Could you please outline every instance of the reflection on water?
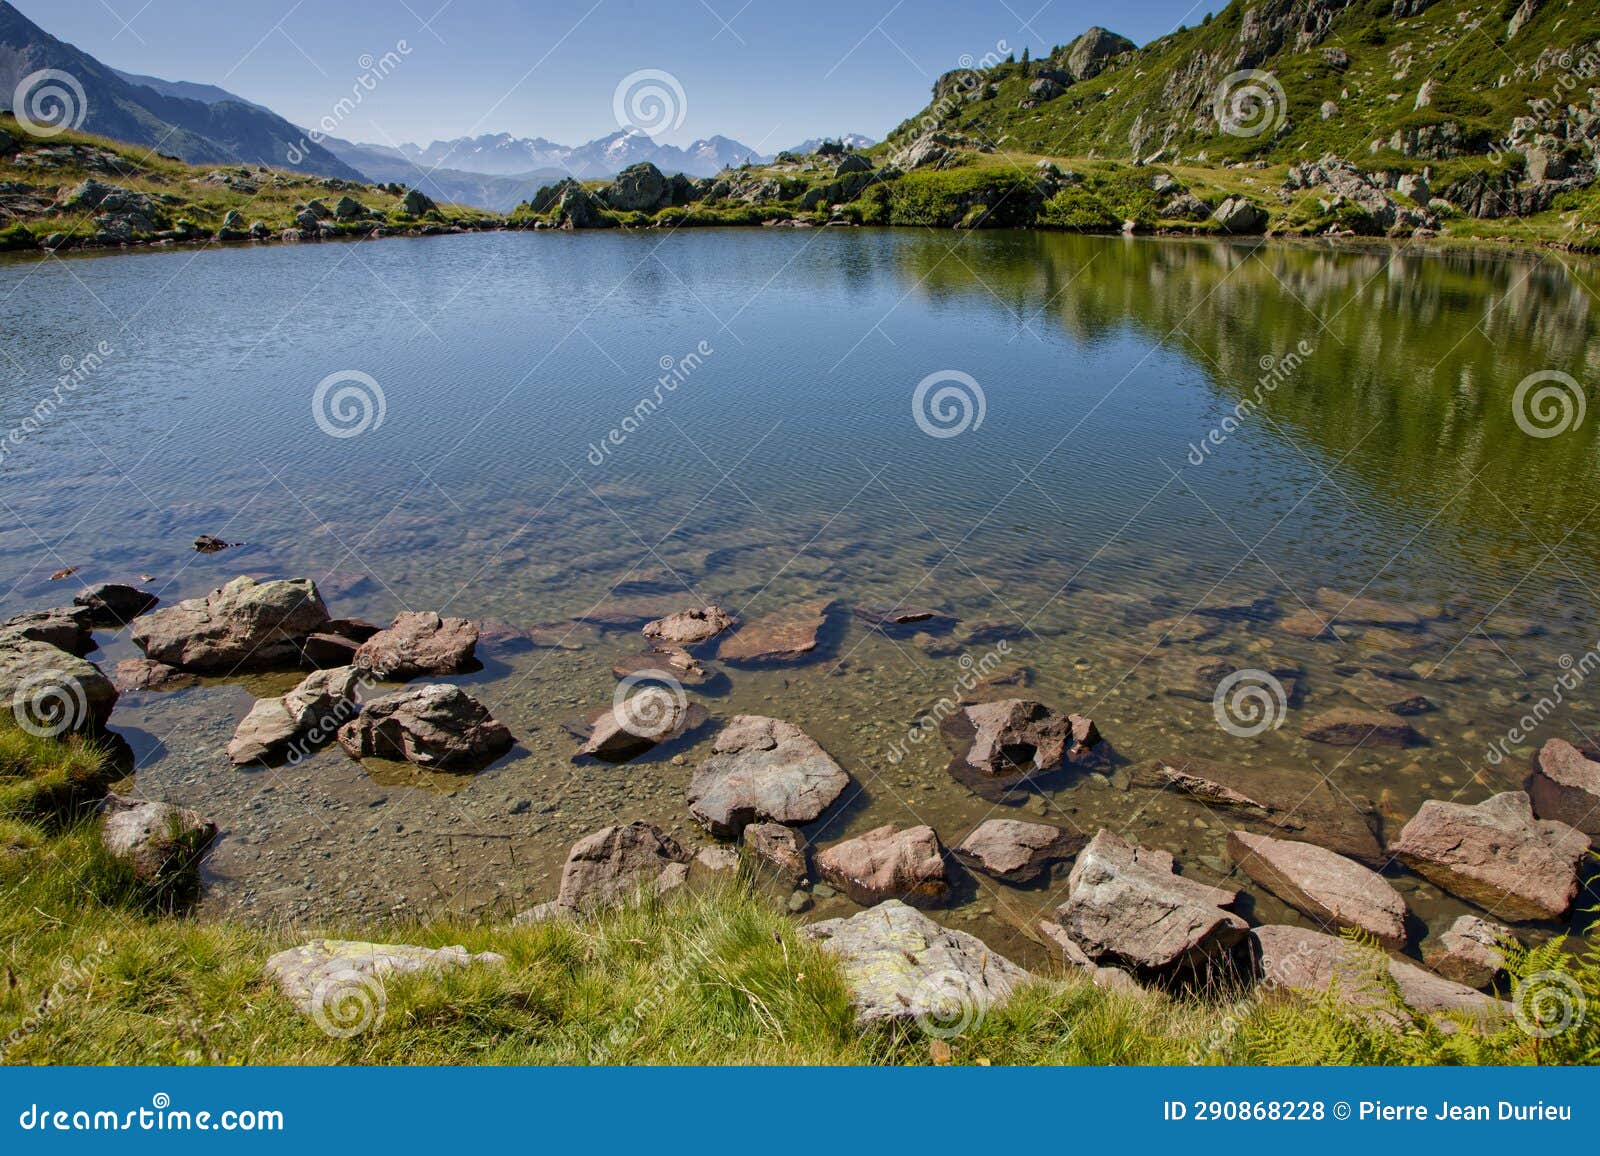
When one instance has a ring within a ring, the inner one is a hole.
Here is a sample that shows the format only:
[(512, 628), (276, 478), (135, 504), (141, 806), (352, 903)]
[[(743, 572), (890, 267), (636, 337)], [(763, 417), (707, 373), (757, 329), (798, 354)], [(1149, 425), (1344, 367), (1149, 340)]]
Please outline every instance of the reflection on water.
[[(252, 695), (282, 692), (273, 678), (126, 697), (114, 720), (141, 754), (140, 789), (207, 809), (228, 831), (215, 859), (211, 907), (307, 918), (455, 906), (513, 911), (550, 896), (567, 845), (601, 823), (647, 817), (691, 837), (683, 792), (714, 726), (624, 766), (574, 766), (568, 725), (611, 701), (613, 661), (640, 649), (639, 622), (695, 601), (717, 601), (751, 618), (815, 596), (837, 600), (810, 662), (737, 670), (694, 693), (718, 719), (746, 711), (784, 716), (820, 739), (858, 785), (810, 834), (821, 843), (889, 821), (927, 821), (953, 844), (995, 807), (950, 779), (944, 745), (907, 736), (1003, 640), (1005, 677), (984, 695), (1023, 694), (1092, 715), (1127, 763), (1112, 774), (1062, 776), (1021, 811), (1091, 831), (1102, 824), (1173, 852), (1188, 875), (1221, 878), (1230, 816), (1143, 785), (1128, 771), (1159, 757), (1209, 757), (1262, 777), (1311, 774), (1391, 836), (1425, 797), (1477, 798), (1519, 785), (1526, 754), (1551, 733), (1579, 740), (1595, 720), (1583, 688), (1495, 767), (1484, 755), (1595, 640), (1597, 478), (1592, 420), (1552, 438), (1529, 437), (1512, 417), (1517, 384), (1536, 370), (1594, 377), (1594, 267), (1555, 260), (993, 233), (834, 230), (595, 236), (506, 235), (125, 256), (0, 266), (12, 377), (0, 390), (7, 428), (26, 417), (63, 369), (104, 340), (114, 352), (4, 457), (0, 566), (5, 613), (65, 600), (50, 572), (74, 564), (86, 580), (150, 578), (166, 600), (199, 594), (237, 572), (315, 575), (337, 614), (382, 620), (400, 608), (434, 609), (539, 628), (537, 648), (487, 648), (467, 683), (519, 737), (515, 753), (469, 781), (352, 763), (334, 748), (291, 767), (241, 773), (222, 754)], [(1297, 737), (1321, 709), (1356, 705), (1345, 680), (1371, 668), (1409, 680), (1436, 708), (1412, 719), (1424, 745), (1351, 750)], [(1219, 727), (1210, 701), (1218, 660), (1273, 672), (1294, 691), (1284, 726), (1242, 739)], [(1306, 641), (1278, 627), (1327, 588), (1419, 608), (1425, 629), (1357, 628), (1340, 641)], [(345, 369), (370, 375), (384, 393), (383, 422), (345, 439), (325, 434), (311, 405), (318, 382)], [(946, 370), (971, 375), (985, 415), (955, 437), (929, 437), (911, 408), (918, 382)], [(1029, 892), (983, 883), (953, 916), (1020, 950), (1011, 931), (1061, 895), (1062, 877)], [(849, 612), (854, 605), (929, 606), (958, 619), (953, 630), (876, 632)], [(1427, 883), (1397, 877), (1415, 911), (1435, 927), (1462, 909)], [(202, 532), (245, 544), (214, 556), (188, 549)], [(104, 643), (106, 663), (134, 653), (118, 638)], [(1257, 918), (1293, 918), (1263, 895)]]

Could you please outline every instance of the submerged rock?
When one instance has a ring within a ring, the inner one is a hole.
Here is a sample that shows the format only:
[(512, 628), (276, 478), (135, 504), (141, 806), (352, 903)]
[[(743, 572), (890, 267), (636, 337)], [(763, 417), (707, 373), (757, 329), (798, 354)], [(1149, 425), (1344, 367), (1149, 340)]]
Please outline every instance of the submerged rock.
[(1239, 899), (1236, 892), (1210, 886), (1176, 875), (1174, 859), (1168, 852), (1137, 846), (1103, 829), (1078, 856), (1068, 880), (1069, 898), (1055, 913), (1067, 935), (1094, 963), (1109, 963), (1150, 971), (1185, 969), (1223, 960), (1245, 937), (1249, 925), (1227, 909)]
[(950, 888), (942, 845), (932, 827), (924, 825), (904, 829), (892, 823), (831, 846), (816, 854), (816, 864), (821, 878), (865, 907), (893, 898), (918, 906), (937, 906), (948, 900)]
[(1400, 716), (1383, 711), (1354, 708), (1334, 708), (1317, 715), (1301, 730), (1301, 736), (1311, 741), (1340, 746), (1407, 746), (1421, 741), (1421, 736)]
[(1228, 834), (1228, 851), (1234, 862), (1253, 880), (1287, 903), (1333, 930), (1352, 928), (1370, 934), (1384, 946), (1397, 950), (1405, 947), (1407, 908), (1403, 899), (1381, 875), (1345, 857), (1308, 843), (1276, 839), (1236, 830)]
[(338, 741), (354, 759), (373, 757), (400, 760), (439, 770), (472, 770), (487, 764), (510, 749), (514, 741), (510, 731), (491, 716), (485, 707), (456, 686), (429, 683), (365, 702), (361, 715), (338, 730)]
[(1429, 799), (1405, 826), (1389, 849), (1403, 864), (1444, 889), (1511, 921), (1560, 920), (1567, 916), (1579, 891), (1579, 871), (1589, 852), (1589, 837), (1564, 823), (1535, 819), (1528, 794), (1519, 791), (1501, 793), (1474, 807)]
[(1381, 711), (1401, 716), (1424, 713), (1433, 709), (1435, 704), (1418, 690), (1376, 675), (1368, 671), (1360, 671), (1344, 679), (1342, 685), (1344, 690), (1352, 696)]
[(636, 822), (626, 825), (611, 826), (592, 833), (572, 846), (563, 869), (556, 905), (569, 913), (587, 913), (632, 900), (639, 893), (663, 893), (686, 882), (691, 856), (676, 840), (652, 824)]
[(816, 820), (849, 787), (850, 776), (809, 736), (789, 722), (760, 716), (737, 715), (714, 740), (712, 754), (695, 774), (688, 789), (690, 810), (695, 819), (720, 838), (734, 839), (751, 823), (770, 821), (787, 825), (802, 825)]
[(902, 902), (891, 899), (847, 919), (826, 920), (806, 927), (803, 932), (838, 959), (861, 1025), (890, 1020), (914, 1020), (935, 1036), (955, 1036), (980, 1023), (988, 1011), (1001, 1005), (1015, 989), (1033, 977), (974, 936), (942, 926)]
[(703, 707), (688, 702), (681, 693), (659, 685), (648, 685), (614, 704), (612, 708), (595, 716), (589, 736), (577, 753), (609, 762), (625, 762), (644, 753), (660, 743), (674, 739), (703, 723), (707, 716)]
[(258, 700), (236, 730), (227, 752), (233, 764), (242, 765), (264, 760), (279, 754), (296, 739), (303, 736), (313, 743), (331, 740), (340, 726), (359, 711), (353, 696), (362, 674), (355, 667), (346, 667), (315, 671), (283, 697)]
[(954, 848), (955, 855), (969, 868), (1008, 883), (1019, 884), (1031, 883), (1047, 873), (1051, 864), (1070, 858), (1087, 843), (1087, 838), (1053, 825), (1005, 819), (990, 819), (982, 823)]
[(186, 688), (197, 684), (198, 676), (148, 659), (128, 659), (117, 663), (113, 677), (117, 689), (124, 693), (143, 691), (168, 691)]
[(260, 582), (243, 575), (201, 599), (186, 600), (173, 607), (148, 613), (135, 622), (131, 639), (150, 659), (181, 669), (201, 671), (255, 669), (298, 660), (301, 642), (310, 634), (322, 630), (331, 619), (313, 581), (305, 579)]
[(719, 645), (717, 655), (721, 660), (742, 661), (771, 661), (797, 658), (809, 653), (816, 648), (818, 633), (824, 624), (827, 611), (832, 603), (828, 598), (799, 604), (784, 611), (744, 624)]

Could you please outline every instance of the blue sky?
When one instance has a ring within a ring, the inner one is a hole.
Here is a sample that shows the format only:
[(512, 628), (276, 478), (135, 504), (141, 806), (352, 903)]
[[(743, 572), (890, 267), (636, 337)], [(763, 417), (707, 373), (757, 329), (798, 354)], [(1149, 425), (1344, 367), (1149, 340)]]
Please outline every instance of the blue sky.
[(339, 137), (393, 143), (500, 131), (576, 144), (617, 129), (612, 100), (621, 79), (638, 70), (659, 69), (675, 77), (684, 94), (682, 124), (658, 138), (672, 144), (720, 133), (769, 152), (808, 137), (854, 131), (880, 136), (926, 103), (934, 77), (969, 58), (1028, 47), (1036, 56), (1098, 22), (1143, 43), (1222, 6), (1219, 0), (1145, 0), (1120, 5), (1054, 0), (673, 0), (273, 0), (12, 0), (20, 10), (46, 30), (121, 70), (220, 85), (306, 126), (320, 122), (359, 80), (363, 59), (395, 52), (401, 62), (338, 127)]

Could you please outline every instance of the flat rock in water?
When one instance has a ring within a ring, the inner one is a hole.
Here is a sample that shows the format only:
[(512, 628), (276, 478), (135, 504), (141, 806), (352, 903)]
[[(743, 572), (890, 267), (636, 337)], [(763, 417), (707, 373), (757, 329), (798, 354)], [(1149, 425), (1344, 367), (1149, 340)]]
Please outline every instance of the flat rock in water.
[(932, 828), (924, 825), (904, 829), (891, 823), (826, 848), (815, 856), (821, 878), (865, 907), (891, 898), (918, 906), (938, 906), (948, 899), (950, 890), (943, 846)]
[(0, 639), (11, 638), (44, 643), (82, 658), (92, 651), (95, 645), (92, 635), (92, 619), (88, 609), (81, 606), (71, 606), (19, 614), (0, 625)]
[(719, 838), (734, 839), (751, 823), (771, 821), (787, 825), (802, 825), (816, 820), (849, 786), (850, 776), (809, 736), (787, 721), (752, 715), (740, 715), (731, 720), (714, 741), (711, 754), (691, 780), (687, 797), (693, 817)]
[(709, 670), (681, 646), (669, 643), (658, 643), (642, 654), (624, 657), (613, 664), (613, 675), (619, 679), (658, 676), (668, 677), (685, 686), (698, 686), (709, 682), (713, 676)]
[(0, 637), (0, 710), (8, 710), (19, 725), (34, 732), (55, 735), (104, 728), (119, 697), (115, 685), (93, 663), (49, 644), (12, 635)]
[(663, 642), (690, 645), (706, 641), (736, 625), (737, 619), (719, 606), (713, 604), (707, 607), (686, 609), (650, 622), (642, 628), (646, 638)]
[(1472, 915), (1462, 915), (1435, 941), (1424, 945), (1423, 957), (1429, 968), (1446, 978), (1473, 988), (1484, 988), (1495, 982), (1505, 971), (1505, 960), (1500, 943), (1514, 938), (1509, 929)]
[(1401, 896), (1381, 875), (1353, 861), (1312, 844), (1263, 836), (1237, 830), (1228, 833), (1228, 853), (1244, 873), (1271, 893), (1333, 931), (1352, 928), (1370, 934), (1384, 946), (1397, 950), (1405, 947), (1408, 910)]
[(120, 628), (158, 604), (159, 598), (154, 594), (126, 585), (111, 583), (104, 583), (76, 595), (73, 602), (88, 611), (95, 627)]
[(1600, 845), (1600, 763), (1564, 739), (1550, 738), (1539, 751), (1532, 771), (1524, 782), (1536, 817), (1561, 822), (1584, 832), (1594, 844)]
[(475, 770), (510, 750), (514, 742), (510, 730), (491, 717), (487, 709), (460, 688), (440, 683), (414, 687), (366, 702), (360, 715), (339, 729), (338, 741), (354, 759), (373, 757), (407, 761), (416, 765), (443, 770)]
[(1256, 824), (1275, 835), (1288, 835), (1313, 843), (1371, 866), (1382, 864), (1386, 857), (1376, 834), (1377, 818), (1367, 801), (1334, 789), (1316, 773), (1273, 767), (1255, 767), (1180, 756), (1134, 767), (1131, 779), (1132, 786), (1172, 790), (1192, 796), (1208, 807), (1225, 806), (1234, 810), (1242, 822)]
[(1417, 629), (1424, 625), (1423, 617), (1407, 607), (1370, 598), (1349, 595), (1324, 587), (1317, 591), (1316, 602), (1339, 625), (1374, 626), (1395, 629)]
[(1381, 977), (1385, 971), (1403, 1003), (1414, 1011), (1426, 1014), (1464, 1013), (1494, 1021), (1507, 1015), (1510, 1007), (1471, 988), (1436, 975), (1409, 962), (1366, 949), (1341, 938), (1298, 927), (1271, 925), (1254, 929), (1251, 934), (1259, 949), (1263, 981), (1277, 988), (1293, 991), (1314, 999), (1325, 995), (1336, 983), (1339, 999), (1355, 1010), (1371, 1014), (1381, 1022), (1398, 1022), (1389, 988)]
[(1511, 921), (1561, 920), (1567, 916), (1578, 893), (1580, 869), (1589, 852), (1589, 837), (1564, 823), (1535, 819), (1528, 794), (1519, 791), (1498, 794), (1475, 807), (1429, 799), (1405, 826), (1389, 849), (1403, 864), (1445, 890)]
[(1407, 746), (1421, 741), (1421, 736), (1400, 716), (1383, 711), (1354, 708), (1335, 708), (1323, 712), (1308, 722), (1300, 733), (1307, 740), (1338, 746)]
[(1344, 679), (1341, 686), (1351, 696), (1381, 711), (1400, 716), (1424, 713), (1434, 708), (1432, 701), (1416, 689), (1363, 670)]
[(813, 651), (817, 644), (817, 636), (824, 623), (831, 600), (821, 599), (799, 604), (776, 614), (746, 623), (719, 644), (717, 655), (720, 659), (735, 661), (772, 661), (798, 658)]
[(662, 893), (680, 885), (686, 880), (691, 856), (676, 840), (652, 824), (638, 822), (610, 827), (592, 833), (572, 846), (563, 869), (557, 906), (570, 913), (589, 913), (608, 906), (626, 903), (641, 893)]
[(857, 1023), (864, 1025), (890, 1020), (913, 1020), (942, 1035), (958, 1033), (981, 1022), (986, 1012), (1004, 1003), (1014, 989), (1033, 977), (972, 935), (944, 927), (904, 903), (891, 899), (847, 919), (832, 919), (807, 926), (803, 932), (837, 957), (857, 1011)]
[(132, 640), (148, 658), (183, 670), (229, 672), (299, 662), (301, 644), (308, 635), (325, 629), (331, 618), (314, 583), (307, 579), (264, 581), (242, 575), (201, 599), (186, 600), (172, 607), (143, 615), (133, 625)]
[(479, 635), (478, 627), (463, 617), (442, 617), (433, 611), (417, 612), (406, 611), (397, 615), (390, 625), (361, 643), (354, 655), (353, 665), (374, 672), (386, 680), (401, 681), (424, 675), (442, 675), (462, 671), (472, 661)]
[(1056, 920), (1089, 960), (1154, 972), (1194, 968), (1223, 959), (1244, 939), (1249, 927), (1239, 916), (1225, 909), (1238, 900), (1238, 893), (1177, 876), (1171, 854), (1133, 844), (1103, 829), (1078, 856), (1068, 880), (1069, 898), (1056, 910)]
[(319, 939), (274, 954), (267, 960), (264, 971), (304, 1015), (328, 1021), (335, 1035), (352, 1034), (372, 1025), (381, 1012), (381, 982), (386, 976), (424, 972), (440, 972), (471, 965), (504, 966), (504, 957), (492, 952), (472, 954), (459, 944), (437, 949), (419, 946)]
[(743, 845), (755, 859), (792, 885), (797, 885), (808, 876), (807, 858), (808, 843), (804, 835), (797, 830), (779, 823), (762, 822), (746, 825), (742, 837)]
[(969, 868), (1005, 882), (1017, 884), (1031, 883), (1046, 874), (1051, 864), (1070, 858), (1088, 842), (1086, 837), (1053, 825), (1006, 819), (991, 819), (983, 822), (954, 848), (955, 855)]
[(1294, 637), (1310, 640), (1332, 639), (1336, 637), (1335, 627), (1331, 619), (1325, 614), (1315, 610), (1303, 609), (1282, 618), (1277, 625), (1279, 630)]
[(594, 717), (589, 735), (576, 754), (615, 763), (626, 762), (646, 752), (662, 742), (677, 738), (705, 722), (708, 713), (698, 704), (690, 704), (680, 693), (659, 685), (647, 685)]
[(127, 659), (119, 662), (114, 671), (113, 678), (118, 690), (124, 693), (140, 691), (169, 691), (190, 687), (198, 684), (198, 676), (148, 659)]

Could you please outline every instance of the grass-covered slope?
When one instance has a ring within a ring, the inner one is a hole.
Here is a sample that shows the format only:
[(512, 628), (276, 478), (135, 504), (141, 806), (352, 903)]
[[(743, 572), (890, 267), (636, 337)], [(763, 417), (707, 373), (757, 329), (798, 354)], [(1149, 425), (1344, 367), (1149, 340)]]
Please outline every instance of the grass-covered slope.
[[(387, 926), (290, 928), (176, 917), (153, 908), (99, 845), (96, 822), (81, 795), (54, 790), (61, 782), (99, 783), (110, 773), (93, 745), (33, 739), (6, 725), (0, 735), (0, 1062), (19, 1064), (317, 1063), (684, 1064), (861, 1064), (1458, 1063), (1593, 1062), (1600, 1044), (1595, 1016), (1554, 1038), (1535, 1041), (1512, 1022), (1489, 1035), (1467, 1028), (1452, 1032), (1402, 1014), (1399, 1031), (1345, 1013), (1334, 996), (1310, 1004), (1273, 992), (1238, 998), (1107, 991), (1073, 974), (1043, 975), (949, 1041), (931, 1039), (915, 1026), (857, 1027), (846, 983), (836, 966), (768, 896), (742, 881), (609, 912), (593, 919), (532, 924), (436, 922)], [(269, 955), (318, 935), (499, 952), (507, 964), (388, 978), (356, 1033), (337, 1039), (300, 1014), (262, 975)], [(1562, 970), (1592, 1003), (1600, 999), (1600, 960), (1551, 948), (1514, 963), (1523, 972)]]
[[(265, 167), (194, 167), (145, 148), (77, 132), (65, 132), (47, 137), (32, 136), (10, 115), (0, 115), (0, 249), (74, 248), (79, 246), (281, 238), (287, 229), (306, 237), (364, 236), (379, 232), (417, 232), (479, 227), (499, 222), (480, 210), (407, 199), (407, 189), (397, 185), (369, 185)], [(114, 201), (95, 204), (74, 195), (87, 180), (116, 189)], [(334, 212), (341, 198), (350, 198), (363, 212), (342, 219)]]

